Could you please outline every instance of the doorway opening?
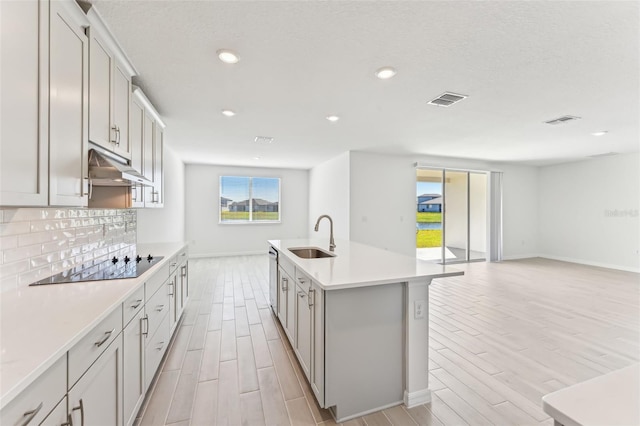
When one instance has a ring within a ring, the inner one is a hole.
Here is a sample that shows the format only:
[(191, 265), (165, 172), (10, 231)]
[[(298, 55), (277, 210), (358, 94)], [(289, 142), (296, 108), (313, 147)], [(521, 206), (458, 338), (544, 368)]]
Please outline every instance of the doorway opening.
[(487, 195), (488, 191), (488, 173), (478, 171), (426, 168), (418, 168), (416, 172), (416, 257), (422, 259), (444, 264), (460, 262), (483, 261), (487, 259), (488, 211)]

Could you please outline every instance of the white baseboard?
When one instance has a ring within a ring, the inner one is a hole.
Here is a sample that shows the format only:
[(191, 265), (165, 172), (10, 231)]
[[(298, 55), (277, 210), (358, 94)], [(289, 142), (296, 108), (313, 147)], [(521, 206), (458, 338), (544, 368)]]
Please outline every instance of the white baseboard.
[(431, 393), (430, 389), (424, 389), (416, 392), (408, 393), (405, 389), (404, 396), (404, 403), (407, 408), (411, 408), (422, 404), (431, 403)]
[(257, 251), (234, 252), (214, 253), (190, 253), (188, 257), (192, 259), (203, 258), (227, 257), (234, 256), (238, 256), (261, 255), (267, 255), (269, 251), (265, 250), (261, 250)]
[(589, 261), (581, 259), (577, 259), (573, 258), (549, 255), (539, 255), (538, 257), (554, 260), (580, 264), (585, 265), (605, 268), (625, 271), (638, 273), (640, 272), (640, 268), (606, 263)]
[(503, 256), (503, 260), (514, 260), (527, 259), (529, 258), (542, 257), (538, 254), (518, 254), (520, 255), (515, 255)]
[(403, 401), (399, 401), (377, 407), (372, 409), (357, 413), (345, 416), (341, 418), (337, 418), (336, 413), (335, 406), (329, 407), (329, 410), (337, 423), (341, 423), (376, 412), (389, 408), (399, 405), (403, 403)]

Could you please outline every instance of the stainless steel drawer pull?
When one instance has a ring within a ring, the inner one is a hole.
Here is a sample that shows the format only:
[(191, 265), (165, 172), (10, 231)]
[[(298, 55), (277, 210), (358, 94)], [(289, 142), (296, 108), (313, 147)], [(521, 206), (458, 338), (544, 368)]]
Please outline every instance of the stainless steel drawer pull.
[(171, 290), (169, 294), (169, 296), (173, 296), (174, 294), (174, 284), (173, 282), (168, 284), (171, 288)]
[(142, 299), (138, 299), (134, 302), (136, 303), (130, 306), (132, 307), (130, 308), (135, 309), (140, 306), (140, 305), (142, 301)]
[(157, 311), (160, 312), (163, 310), (165, 305), (158, 305), (156, 308)]
[(282, 278), (283, 283), (282, 290), (284, 291), (288, 291), (288, 279), (286, 278)]
[(39, 412), (42, 408), (43, 406), (43, 402), (39, 402), (41, 403), (34, 409), (28, 411), (23, 414), (23, 419), (21, 423), (18, 423), (22, 426), (24, 426), (28, 425)]
[(165, 342), (163, 341), (158, 343), (159, 345), (156, 349), (159, 351), (163, 349), (164, 345)]
[(174, 267), (176, 267), (177, 263), (178, 262), (172, 262), (171, 265), (172, 269)]
[(306, 293), (302, 291), (298, 291), (298, 296), (302, 298), (304, 298), (306, 295)]
[(110, 331), (105, 332), (105, 334), (103, 338), (99, 341), (94, 343), (98, 347), (102, 346), (108, 339), (109, 339), (113, 332), (115, 332), (115, 328)]
[(311, 289), (313, 290), (309, 290), (308, 305), (310, 307), (312, 307), (314, 305), (315, 299), (315, 290)]

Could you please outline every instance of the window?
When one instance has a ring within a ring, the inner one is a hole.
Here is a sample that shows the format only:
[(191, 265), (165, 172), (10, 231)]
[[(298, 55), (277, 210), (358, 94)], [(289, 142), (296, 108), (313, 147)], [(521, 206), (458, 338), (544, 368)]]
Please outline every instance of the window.
[(220, 214), (219, 219), (220, 223), (261, 223), (280, 222), (280, 178), (247, 177), (229, 176), (220, 176)]

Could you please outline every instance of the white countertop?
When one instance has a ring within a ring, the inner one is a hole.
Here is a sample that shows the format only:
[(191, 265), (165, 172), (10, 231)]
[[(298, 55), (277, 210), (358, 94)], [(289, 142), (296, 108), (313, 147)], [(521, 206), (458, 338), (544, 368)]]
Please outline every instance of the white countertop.
[(21, 392), (129, 296), (139, 288), (151, 274), (167, 261), (187, 244), (177, 243), (137, 244), (137, 252), (143, 254), (152, 253), (156, 256), (166, 256), (160, 262), (140, 277), (128, 279), (36, 286), (5, 292), (0, 295), (0, 409)]
[(565, 426), (593, 425), (626, 426), (640, 424), (640, 364), (636, 364), (548, 394), (543, 397), (543, 408), (546, 413)]
[(305, 247), (318, 247), (328, 252), (328, 241), (324, 239), (293, 239), (289, 240), (269, 240), (268, 243), (276, 249), (309, 276), (315, 280), (323, 290), (332, 290), (402, 282), (419, 279), (429, 279), (452, 276), (463, 275), (463, 271), (447, 266), (440, 265), (397, 253), (354, 242), (343, 240), (336, 240), (335, 257), (312, 259), (303, 259), (290, 252), (288, 248)]

